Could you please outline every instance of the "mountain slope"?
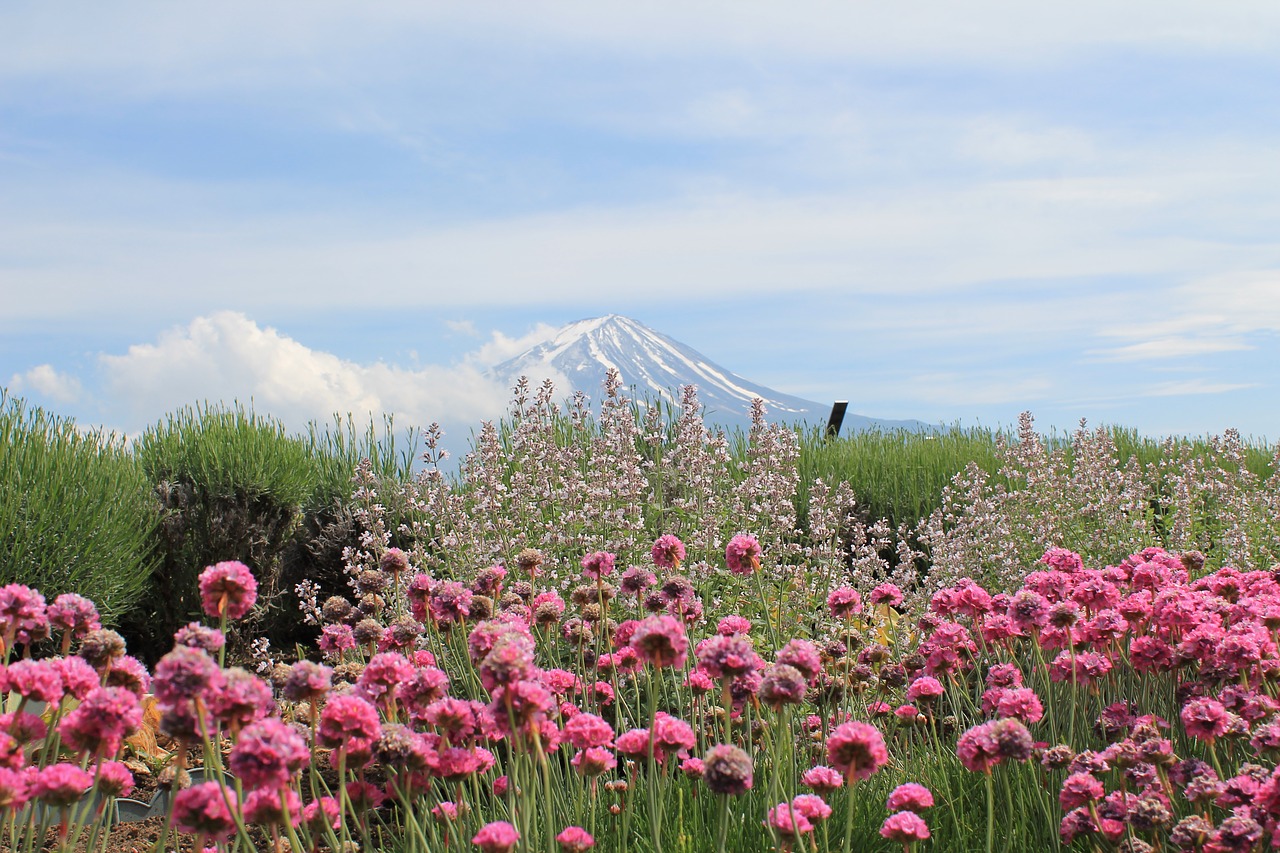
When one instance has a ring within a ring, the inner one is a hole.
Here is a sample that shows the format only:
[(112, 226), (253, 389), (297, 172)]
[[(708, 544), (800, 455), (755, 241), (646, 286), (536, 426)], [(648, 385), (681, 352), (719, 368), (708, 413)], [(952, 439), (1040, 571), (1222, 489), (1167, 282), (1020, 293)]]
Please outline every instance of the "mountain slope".
[[(573, 387), (557, 389), (567, 395), (578, 390), (598, 399), (607, 370), (614, 367), (638, 400), (662, 398), (677, 403), (680, 386), (694, 385), (709, 422), (732, 426), (748, 421), (752, 399), (762, 397), (771, 421), (825, 423), (831, 407), (827, 404), (802, 399), (753, 383), (712, 362), (698, 351), (619, 314), (569, 323), (548, 340), (493, 368), (490, 374), (510, 382), (523, 375), (536, 382), (555, 374), (566, 377)], [(848, 413), (844, 428), (856, 430), (874, 427), (916, 429), (926, 426), (916, 421), (884, 421)]]

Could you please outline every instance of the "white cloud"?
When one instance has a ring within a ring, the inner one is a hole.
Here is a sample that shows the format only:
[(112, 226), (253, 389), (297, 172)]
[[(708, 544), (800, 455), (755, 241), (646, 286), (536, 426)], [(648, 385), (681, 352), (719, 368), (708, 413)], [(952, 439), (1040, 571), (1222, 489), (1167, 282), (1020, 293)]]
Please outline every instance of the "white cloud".
[(1099, 356), (1104, 360), (1119, 361), (1162, 360), (1202, 356), (1213, 353), (1253, 349), (1243, 340), (1228, 338), (1186, 337), (1158, 337), (1114, 348), (1090, 350), (1088, 354)]
[(1252, 383), (1218, 383), (1199, 378), (1161, 383), (1151, 387), (1142, 392), (1144, 396), (1158, 397), (1173, 396), (1218, 394), (1258, 387)]
[(421, 426), (435, 421), (469, 426), (502, 414), (509, 390), (470, 364), (406, 369), (382, 363), (360, 364), (309, 348), (271, 328), (263, 328), (241, 313), (223, 312), (197, 318), (187, 325), (164, 332), (155, 343), (131, 346), (125, 354), (99, 356), (105, 382), (104, 397), (124, 411), (114, 413), (115, 421), (135, 424), (155, 419), (159, 414), (201, 401), (252, 401), (257, 410), (277, 417), (292, 429), (299, 429), (312, 419), (326, 424), (334, 413), (392, 413), (398, 423)]
[(512, 337), (496, 330), (491, 333), (490, 340), (466, 357), (468, 362), (482, 369), (493, 367), (524, 352), (533, 346), (550, 338), (558, 331), (558, 327), (543, 323), (538, 323), (528, 332), (522, 336)]
[(477, 330), (473, 321), (469, 320), (446, 320), (445, 325), (453, 332), (470, 337), (478, 337), (480, 333)]
[(333, 67), (361, 82), (403, 72), (404, 63), (434, 52), (421, 47), (436, 38), (455, 45), (467, 39), (507, 52), (536, 48), (547, 53), (586, 43), (601, 52), (651, 57), (675, 54), (881, 59), (901, 62), (960, 59), (986, 65), (1021, 65), (1056, 61), (1069, 52), (1135, 46), (1238, 54), (1274, 50), (1280, 27), (1280, 9), (1266, 0), (1211, 5), (1195, 0), (1130, 0), (1124, 3), (1088, 0), (1070, 4), (1029, 4), (1015, 0), (987, 0), (971, 3), (922, 2), (904, 5), (824, 0), (783, 4), (743, 4), (729, 0), (692, 4), (669, 1), (624, 4), (571, 0), (556, 3), (470, 4), (386, 0), (358, 5), (317, 0), (277, 0), (267, 9), (245, 0), (169, 5), (123, 0), (117, 3), (9, 3), (0, 18), (0, 75), (56, 73), (72, 69), (118, 83), (120, 75), (131, 77), (132, 87), (158, 90), (243, 87), (259, 79), (265, 69), (289, 68), (288, 85), (304, 84)]
[(81, 399), (83, 389), (80, 381), (75, 377), (59, 371), (49, 364), (41, 364), (21, 374), (14, 374), (10, 380), (10, 389), (16, 393), (31, 392), (59, 403), (72, 403)]

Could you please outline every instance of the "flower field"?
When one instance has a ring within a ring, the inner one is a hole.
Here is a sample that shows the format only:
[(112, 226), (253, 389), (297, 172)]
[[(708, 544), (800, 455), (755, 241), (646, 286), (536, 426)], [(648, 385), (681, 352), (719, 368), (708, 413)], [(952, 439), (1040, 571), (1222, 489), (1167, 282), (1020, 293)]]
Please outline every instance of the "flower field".
[(1277, 479), (1257, 476), (1229, 435), (1211, 465), (1175, 446), (1149, 463), (1121, 459), (1107, 432), (1082, 432), (1058, 449), (1028, 429), (1005, 448), (999, 482), (976, 466), (958, 473), (934, 514), (910, 526), (858, 516), (849, 482), (807, 481), (803, 518), (798, 511), (800, 439), (758, 417), (742, 453), (702, 426), (693, 400), (669, 420), (635, 412), (614, 386), (590, 430), (584, 408), (558, 418), (547, 391), (517, 400), (510, 421), (483, 429), (456, 482), (432, 464), (413, 480), (391, 480), (359, 465), (349, 501), (358, 531), (345, 549), (345, 589), (300, 582), (287, 618), (306, 625), (312, 641), (283, 653), (252, 634), (271, 605), (256, 568), (231, 558), (206, 566), (193, 586), (203, 618), (177, 630), (172, 649), (146, 668), (85, 596), (11, 583), (1, 588), (0, 845), (9, 850), (113, 850), (141, 762), (152, 764), (165, 795), (152, 849), (675, 851), (947, 850), (1256, 851), (1280, 845), (1280, 583)]

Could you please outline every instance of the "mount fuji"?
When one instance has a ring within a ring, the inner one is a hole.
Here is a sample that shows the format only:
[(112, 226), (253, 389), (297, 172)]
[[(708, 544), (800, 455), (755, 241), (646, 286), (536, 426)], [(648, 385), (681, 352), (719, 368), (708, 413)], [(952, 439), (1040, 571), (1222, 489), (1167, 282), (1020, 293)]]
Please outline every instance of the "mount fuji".
[[(699, 352), (632, 319), (617, 314), (569, 323), (548, 339), (489, 370), (493, 377), (511, 382), (524, 375), (535, 385), (549, 377), (565, 377), (572, 387), (556, 389), (568, 396), (579, 390), (595, 400), (600, 396), (608, 369), (617, 369), (631, 397), (641, 401), (662, 399), (678, 404), (681, 386), (694, 385), (708, 423), (730, 427), (749, 424), (751, 402), (757, 397), (764, 400), (769, 419), (775, 422), (825, 424), (832, 405), (803, 399), (752, 382), (718, 365)], [(918, 421), (893, 421), (846, 413), (843, 427), (853, 431), (869, 429), (928, 429), (928, 425)]]

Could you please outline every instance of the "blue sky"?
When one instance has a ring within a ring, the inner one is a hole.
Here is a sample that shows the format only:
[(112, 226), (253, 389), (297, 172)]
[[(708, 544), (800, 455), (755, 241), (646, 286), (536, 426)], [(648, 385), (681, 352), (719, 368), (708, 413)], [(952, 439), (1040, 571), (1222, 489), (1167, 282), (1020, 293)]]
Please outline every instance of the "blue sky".
[(294, 427), (336, 411), (393, 411), (401, 423), (440, 421), (458, 433), (500, 413), (507, 396), (482, 371), (562, 323), (612, 312), (634, 317), (761, 385), (879, 417), (1006, 426), (1030, 409), (1043, 427), (1116, 422), (1150, 434), (1222, 432), (1280, 438), (1274, 371), (1280, 319), (1280, 7), (1271, 2), (874, 3), (547, 3), (124, 2), (9, 2), (0, 7), (0, 385), (79, 421), (132, 432), (196, 399), (249, 399)]

